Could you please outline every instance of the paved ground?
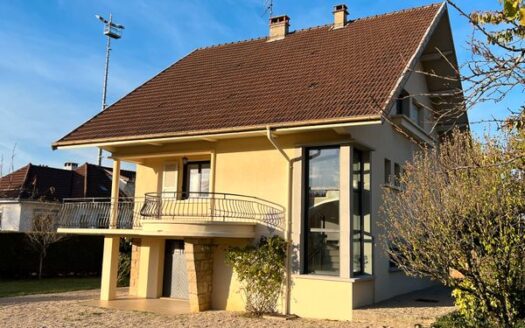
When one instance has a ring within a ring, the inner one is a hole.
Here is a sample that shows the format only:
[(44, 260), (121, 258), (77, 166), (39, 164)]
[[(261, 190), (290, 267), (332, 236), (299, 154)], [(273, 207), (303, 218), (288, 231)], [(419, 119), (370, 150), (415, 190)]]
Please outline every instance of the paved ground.
[(230, 313), (222, 311), (213, 311), (196, 314), (184, 314), (173, 316), (116, 309), (107, 309), (89, 305), (89, 301), (97, 299), (98, 291), (82, 291), (57, 294), (39, 295), (5, 298), (0, 298), (0, 327), (19, 328), (92, 327), (153, 327), (157, 328), (172, 327), (213, 327), (230, 328), (287, 327), (343, 327), (354, 328), (413, 327), (416, 322), (427, 326), (437, 317), (453, 310), (449, 295), (449, 291), (441, 288), (434, 288), (423, 292), (414, 293), (382, 303), (378, 304), (373, 307), (355, 310), (354, 315), (354, 322), (316, 321), (300, 319), (288, 321), (248, 318), (238, 313)]

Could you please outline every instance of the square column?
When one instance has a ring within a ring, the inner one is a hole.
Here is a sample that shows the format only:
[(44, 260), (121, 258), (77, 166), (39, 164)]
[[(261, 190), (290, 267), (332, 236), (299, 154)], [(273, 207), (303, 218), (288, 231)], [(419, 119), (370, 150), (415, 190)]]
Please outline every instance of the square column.
[(103, 260), (102, 269), (101, 286), (100, 299), (104, 301), (112, 300), (116, 298), (116, 293), (118, 272), (119, 256), (119, 252), (120, 236), (105, 236), (104, 241)]
[(109, 225), (111, 229), (117, 228), (118, 222), (118, 210), (119, 206), (120, 186), (120, 160), (114, 159), (113, 163), (112, 178), (111, 201), (111, 207)]
[(142, 238), (139, 248), (140, 256), (138, 260), (139, 264), (138, 280), (136, 286), (136, 296), (142, 298), (159, 298), (162, 294), (162, 278), (164, 267), (164, 252), (165, 240), (160, 238)]
[(189, 288), (189, 292), (190, 308), (192, 312), (198, 312), (208, 310), (211, 308), (213, 273), (213, 247), (211, 239), (187, 239), (185, 242), (185, 254), (187, 267)]

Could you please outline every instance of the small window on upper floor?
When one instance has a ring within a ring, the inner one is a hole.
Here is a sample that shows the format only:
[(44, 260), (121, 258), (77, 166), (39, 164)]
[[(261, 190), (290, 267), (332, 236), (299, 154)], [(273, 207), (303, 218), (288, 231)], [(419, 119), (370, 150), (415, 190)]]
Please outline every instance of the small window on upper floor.
[(402, 169), (400, 164), (399, 163), (395, 163), (394, 166), (394, 184), (396, 187), (400, 187), (401, 185), (401, 181)]
[(422, 105), (414, 101), (412, 108), (413, 106), (412, 113), (413, 111), (413, 116), (411, 117), (416, 124), (422, 128), (424, 128), (425, 118), (425, 111)]
[(409, 93), (405, 90), (403, 90), (400, 94), (397, 100), (396, 105), (396, 114), (399, 115), (404, 115), (408, 117), (410, 117), (410, 108), (411, 98)]
[(422, 105), (419, 104), (418, 101), (405, 90), (403, 90), (397, 100), (396, 107), (396, 115), (403, 115), (412, 120), (412, 122), (423, 128), (424, 128), (425, 118), (425, 111)]

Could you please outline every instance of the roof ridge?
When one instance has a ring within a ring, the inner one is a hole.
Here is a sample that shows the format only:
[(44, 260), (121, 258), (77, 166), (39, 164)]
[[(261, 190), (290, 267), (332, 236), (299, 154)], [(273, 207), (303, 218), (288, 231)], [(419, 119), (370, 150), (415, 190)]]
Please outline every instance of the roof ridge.
[(445, 1), (441, 1), (443, 2), (436, 2), (421, 6), (402, 9), (389, 12), (385, 13), (372, 15), (359, 18), (357, 18), (352, 21), (358, 21), (374, 19), (381, 18), (387, 16), (389, 16), (399, 14), (410, 12), (418, 10), (428, 9), (429, 8), (442, 6)]
[[(441, 6), (444, 2), (437, 2), (421, 6), (402, 9), (394, 11), (362, 17), (357, 18), (349, 21), (352, 22), (362, 21), (380, 18), (393, 15), (400, 14), (417, 10), (421, 10), (429, 8)], [(241, 40), (221, 43), (199, 47), (193, 51), (197, 51), (217, 48), (225, 46), (239, 44), (268, 39), (267, 35), (248, 39)], [(325, 24), (321, 24), (295, 30), (291, 31), (290, 34), (299, 33), (332, 26), (334, 25), (331, 23), (327, 23)]]

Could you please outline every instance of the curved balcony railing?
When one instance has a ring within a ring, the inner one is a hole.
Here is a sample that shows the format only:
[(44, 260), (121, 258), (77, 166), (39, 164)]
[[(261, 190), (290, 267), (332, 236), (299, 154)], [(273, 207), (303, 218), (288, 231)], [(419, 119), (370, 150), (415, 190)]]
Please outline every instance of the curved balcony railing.
[[(79, 198), (77, 199), (65, 199), (58, 214), (59, 223), (59, 227), (64, 228), (87, 229), (108, 229), (111, 223), (110, 219), (112, 208), (115, 203), (111, 198)], [(118, 202), (118, 217), (115, 223), (115, 228), (120, 229), (131, 229), (140, 227), (141, 216), (140, 211), (144, 204), (144, 198), (120, 198)]]
[[(234, 194), (218, 193), (208, 193), (164, 192), (162, 193), (147, 193), (144, 198), (121, 198), (118, 202), (118, 215), (114, 228), (121, 229), (127, 229), (140, 228), (143, 220), (163, 220), (188, 223), (195, 222), (240, 222), (257, 223), (276, 228), (282, 228), (284, 219), (284, 208), (277, 204), (255, 197)], [(115, 202), (108, 198), (92, 198), (90, 199), (65, 199), (59, 214), (60, 226), (64, 228), (94, 228), (103, 229), (111, 227), (110, 216)]]

